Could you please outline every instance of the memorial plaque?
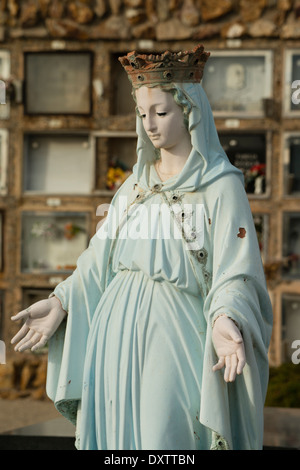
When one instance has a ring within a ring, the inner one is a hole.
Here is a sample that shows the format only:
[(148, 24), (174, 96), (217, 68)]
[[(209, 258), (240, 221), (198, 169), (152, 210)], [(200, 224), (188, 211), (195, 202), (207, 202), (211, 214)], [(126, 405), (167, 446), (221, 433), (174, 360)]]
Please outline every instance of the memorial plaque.
[(86, 213), (48, 212), (28, 212), (22, 213), (22, 253), (21, 266), (22, 272), (33, 273), (72, 272), (76, 267), (76, 263), (79, 256), (87, 247), (89, 238), (88, 229), (88, 216)]
[(25, 112), (29, 114), (70, 114), (87, 115), (91, 114), (92, 108), (92, 54), (88, 52), (31, 52), (25, 54)]
[(232, 164), (238, 168), (243, 172), (245, 180), (245, 189), (248, 194), (261, 195), (265, 193), (266, 189), (267, 141), (265, 133), (252, 133), (219, 133), (220, 142), (228, 157)]
[(271, 51), (211, 51), (211, 55), (206, 65), (202, 84), (206, 93), (215, 116), (222, 117), (235, 116), (249, 118), (253, 117), (264, 116), (264, 108), (263, 99), (272, 97), (272, 56)]
[(94, 161), (95, 157), (93, 141), (90, 135), (77, 133), (75, 134), (51, 134), (29, 134), (24, 136), (24, 179), (23, 188), (25, 192), (52, 194), (90, 194), (94, 188), (94, 182), (95, 178), (94, 169)]

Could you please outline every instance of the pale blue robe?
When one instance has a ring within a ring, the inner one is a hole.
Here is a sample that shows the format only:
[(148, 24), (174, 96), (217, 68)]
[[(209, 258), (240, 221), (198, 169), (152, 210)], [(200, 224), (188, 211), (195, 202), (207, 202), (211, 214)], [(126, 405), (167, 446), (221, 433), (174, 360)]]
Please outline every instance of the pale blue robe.
[[(252, 217), (240, 173), (230, 164), (219, 143), (210, 108), (201, 85), (182, 86), (194, 105), (189, 120), (193, 149), (181, 174), (161, 184), (153, 165), (154, 151), (137, 117), (138, 147), (138, 160), (133, 172), (115, 196), (107, 219), (79, 259), (73, 275), (57, 286), (54, 292), (68, 313), (67, 320), (50, 342), (47, 392), (61, 413), (76, 424), (78, 403), (82, 403), (78, 446), (82, 449), (159, 449), (163, 450), (226, 449), (261, 449), (263, 439), (263, 407), (268, 381), (268, 362), (267, 351), (271, 334), (272, 314)], [(217, 361), (211, 337), (213, 321), (223, 312), (236, 321), (244, 338), (247, 362), (242, 375), (233, 383), (225, 384), (222, 371), (212, 372), (212, 367)], [(154, 206), (161, 209), (152, 212), (152, 224), (145, 223)], [(164, 234), (170, 225), (170, 236), (157, 236), (161, 228)], [(173, 222), (168, 225), (168, 210)], [(238, 236), (242, 227), (246, 236)]]

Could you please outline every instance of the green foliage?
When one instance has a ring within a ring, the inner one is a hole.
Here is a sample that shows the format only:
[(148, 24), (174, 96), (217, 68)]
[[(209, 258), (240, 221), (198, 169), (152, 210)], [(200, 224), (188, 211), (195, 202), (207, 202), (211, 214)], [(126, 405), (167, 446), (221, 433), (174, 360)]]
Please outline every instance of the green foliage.
[(276, 407), (283, 407), (300, 408), (300, 364), (296, 365), (292, 363), (287, 363), (277, 367), (271, 367), (270, 370), (269, 382), (265, 406)]

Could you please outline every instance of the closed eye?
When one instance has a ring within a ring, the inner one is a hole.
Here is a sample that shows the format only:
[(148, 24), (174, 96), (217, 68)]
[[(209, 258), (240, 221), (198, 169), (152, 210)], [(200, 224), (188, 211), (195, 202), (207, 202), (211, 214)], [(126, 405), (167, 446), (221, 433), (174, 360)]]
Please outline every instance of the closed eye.
[(164, 112), (162, 113), (157, 113), (158, 116), (164, 116), (168, 113)]

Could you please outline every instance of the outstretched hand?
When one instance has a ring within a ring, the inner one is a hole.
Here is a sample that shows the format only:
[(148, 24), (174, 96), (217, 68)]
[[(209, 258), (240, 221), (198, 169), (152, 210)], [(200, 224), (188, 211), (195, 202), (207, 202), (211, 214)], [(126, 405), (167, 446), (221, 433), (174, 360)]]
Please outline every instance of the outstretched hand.
[(59, 299), (55, 297), (50, 297), (52, 298), (39, 301), (28, 308), (11, 317), (12, 321), (25, 320), (24, 324), (11, 341), (12, 344), (16, 344), (15, 351), (23, 352), (27, 349), (34, 351), (44, 346), (50, 338), (55, 332), (66, 315), (66, 312), (63, 310)]
[(219, 359), (217, 364), (213, 365), (213, 371), (219, 370), (225, 367), (224, 374), (224, 380), (227, 382), (233, 382), (235, 379), (237, 374), (241, 374), (246, 362), (244, 344), (242, 336), (239, 330), (233, 321), (225, 315), (222, 315), (216, 319), (213, 327), (212, 338), (216, 353)]

